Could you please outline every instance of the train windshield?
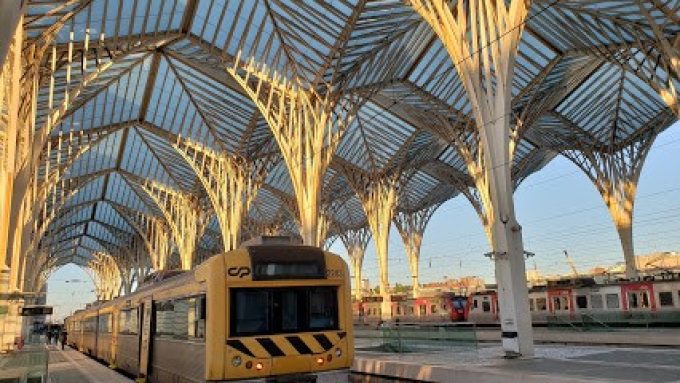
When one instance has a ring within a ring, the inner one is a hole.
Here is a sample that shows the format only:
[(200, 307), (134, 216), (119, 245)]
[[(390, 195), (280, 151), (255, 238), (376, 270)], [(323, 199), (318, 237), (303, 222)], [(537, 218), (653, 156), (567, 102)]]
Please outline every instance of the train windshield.
[(231, 303), (230, 330), (231, 336), (244, 336), (330, 330), (339, 329), (338, 316), (337, 287), (296, 287), (294, 288), (245, 288), (231, 289)]

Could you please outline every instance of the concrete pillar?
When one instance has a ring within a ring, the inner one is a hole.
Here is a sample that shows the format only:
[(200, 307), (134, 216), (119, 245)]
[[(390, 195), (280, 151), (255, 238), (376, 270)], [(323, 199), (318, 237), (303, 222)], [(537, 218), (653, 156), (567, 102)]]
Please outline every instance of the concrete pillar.
[(529, 5), (526, 0), (511, 0), (503, 4), (490, 0), (473, 0), (451, 3), (445, 0), (408, 0), (413, 8), (430, 26), (437, 35), (446, 49), (457, 72), (472, 108), (476, 126), (464, 140), (457, 136), (456, 145), (467, 166), (484, 206), (484, 215), (487, 219), (498, 287), (503, 348), (508, 356), (532, 357), (534, 353), (533, 340), (524, 262), (521, 228), (515, 217), (511, 171), (513, 155), (512, 129), (510, 124), (512, 92), (515, 58)]

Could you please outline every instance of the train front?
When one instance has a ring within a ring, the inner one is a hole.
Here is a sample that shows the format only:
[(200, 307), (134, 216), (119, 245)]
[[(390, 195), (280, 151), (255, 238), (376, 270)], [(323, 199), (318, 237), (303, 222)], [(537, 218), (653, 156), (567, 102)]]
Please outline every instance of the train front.
[(305, 382), (330, 383), (347, 382), (348, 371), (353, 359), (353, 342), (349, 278), (346, 264), (340, 257), (313, 247), (297, 246), (252, 246), (225, 255), (226, 275), (226, 346), (224, 368), (226, 380), (259, 379), (267, 378), (267, 382)]

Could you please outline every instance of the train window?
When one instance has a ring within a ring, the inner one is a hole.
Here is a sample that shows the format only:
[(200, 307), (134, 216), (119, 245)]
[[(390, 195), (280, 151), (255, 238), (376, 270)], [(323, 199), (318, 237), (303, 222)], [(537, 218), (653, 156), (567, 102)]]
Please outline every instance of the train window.
[(86, 319), (84, 322), (84, 326), (83, 331), (86, 332), (90, 333), (91, 332), (95, 332), (97, 327), (97, 317), (93, 317)]
[(603, 299), (601, 294), (591, 294), (590, 296), (591, 308), (594, 309), (602, 309), (603, 307)]
[(206, 317), (205, 302), (205, 295), (200, 297), (193, 297), (188, 299), (188, 322), (188, 331), (187, 335), (191, 338), (204, 338), (205, 334), (205, 321)]
[(111, 321), (112, 323), (112, 318), (111, 314), (103, 314), (105, 315), (100, 315), (99, 319), (98, 328), (98, 332), (101, 333), (110, 333), (112, 328)]
[(487, 300), (486, 300), (482, 302), (482, 308), (483, 312), (490, 312), (491, 310), (491, 305), (489, 301)]
[(309, 329), (314, 330), (321, 330), (334, 329), (338, 327), (337, 318), (337, 305), (336, 290), (332, 288), (314, 288), (309, 295), (309, 305), (310, 309), (309, 318)]
[(659, 305), (663, 307), (671, 306), (675, 305), (673, 303), (673, 296), (672, 292), (659, 292)]
[(166, 302), (155, 302), (155, 334), (160, 336), (164, 335), (168, 335), (170, 336), (174, 334), (174, 307), (173, 302), (170, 301)]
[(419, 305), (419, 314), (422, 316), (426, 315), (426, 305)]
[[(231, 336), (236, 336), (328, 330), (338, 328), (337, 295), (337, 288), (325, 287), (312, 287), (308, 288), (280, 288), (258, 289), (231, 289)], [(377, 310), (373, 308), (374, 313), (379, 314)]]
[(608, 309), (618, 309), (619, 307), (619, 296), (616, 292), (611, 294), (606, 294), (606, 304)]
[(478, 308), (478, 299), (474, 298), (476, 299), (473, 299), (473, 308), (476, 308), (474, 309)]
[(529, 301), (529, 305), (530, 311), (535, 311), (535, 302), (533, 298), (530, 298)]
[(587, 296), (583, 295), (580, 295), (576, 297), (576, 302), (577, 308), (582, 309), (587, 309), (588, 307), (588, 300)]
[(536, 298), (536, 307), (537, 311), (546, 311), (547, 307), (547, 302), (546, 298)]
[(410, 314), (414, 314), (415, 312), (415, 308), (412, 306), (410, 306), (409, 309)]
[(437, 306), (435, 305), (431, 305), (431, 314), (436, 314), (437, 312)]
[(232, 322), (235, 323), (235, 333), (240, 334), (249, 334), (266, 333), (271, 329), (270, 316), (270, 292), (267, 290), (254, 290), (246, 290), (236, 291), (233, 297), (233, 304), (232, 311), (236, 311), (232, 315)]
[(157, 302), (155, 305), (155, 335), (160, 336), (167, 336), (179, 339), (200, 339), (204, 338), (205, 330), (205, 296), (192, 297), (163, 302)]
[(137, 307), (132, 309), (124, 310), (120, 311), (119, 316), (119, 333), (122, 334), (133, 335), (138, 333), (138, 311)]

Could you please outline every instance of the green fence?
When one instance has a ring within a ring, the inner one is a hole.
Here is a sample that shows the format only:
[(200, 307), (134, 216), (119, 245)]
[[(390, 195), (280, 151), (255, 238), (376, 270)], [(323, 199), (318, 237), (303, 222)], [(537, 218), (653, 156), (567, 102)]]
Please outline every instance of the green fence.
[(477, 345), (476, 329), (473, 323), (465, 323), (421, 324), (402, 323), (402, 324), (381, 325), (377, 328), (355, 327), (355, 336), (358, 344), (366, 349), (373, 349), (381, 351), (400, 353), (442, 349), (459, 349), (464, 350), (475, 349)]

